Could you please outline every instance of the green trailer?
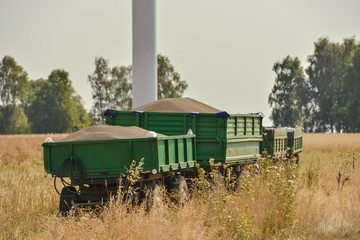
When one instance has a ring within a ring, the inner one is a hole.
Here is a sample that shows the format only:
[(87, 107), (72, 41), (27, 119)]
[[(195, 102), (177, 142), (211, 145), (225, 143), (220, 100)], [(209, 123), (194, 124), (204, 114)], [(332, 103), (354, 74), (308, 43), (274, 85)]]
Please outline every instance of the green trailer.
[(271, 157), (275, 159), (279, 159), (286, 158), (288, 143), (287, 128), (285, 127), (281, 128), (265, 127), (264, 126), (263, 133), (262, 152), (266, 152), (266, 154), (271, 156)]
[[(168, 187), (174, 182), (185, 181), (177, 173), (187, 168), (193, 168), (196, 163), (195, 135), (183, 135), (181, 136), (172, 136), (152, 138), (119, 139), (111, 140), (67, 142), (55, 142), (43, 144), (44, 156), (44, 167), (49, 176), (55, 176), (55, 189), (59, 178), (64, 185), (61, 193), (57, 190), (60, 195), (60, 213), (67, 214), (72, 207), (95, 205), (108, 201), (110, 195), (116, 195), (118, 191), (120, 180), (126, 180), (127, 169), (134, 160), (138, 162), (143, 158), (143, 168), (140, 179), (136, 182), (138, 188), (150, 187), (154, 192), (158, 187), (157, 183), (161, 183)], [(144, 195), (144, 191), (142, 190), (136, 193), (139, 199)], [(186, 184), (176, 184), (182, 186), (187, 189)]]
[(186, 134), (191, 129), (196, 136), (196, 160), (202, 166), (209, 166), (209, 159), (214, 159), (215, 163), (237, 165), (247, 163), (255, 163), (260, 156), (260, 150), (262, 139), (262, 114), (229, 114), (225, 112), (213, 113), (205, 113), (157, 112), (127, 111), (118, 111), (109, 109), (105, 112), (106, 120), (106, 124), (110, 125), (131, 126), (136, 126), (163, 134), (168, 135), (177, 135)]
[(288, 155), (290, 156), (292, 155), (298, 158), (299, 157), (299, 153), (302, 152), (303, 133), (303, 129), (302, 127), (299, 127), (295, 128), (288, 128), (287, 134), (288, 140)]

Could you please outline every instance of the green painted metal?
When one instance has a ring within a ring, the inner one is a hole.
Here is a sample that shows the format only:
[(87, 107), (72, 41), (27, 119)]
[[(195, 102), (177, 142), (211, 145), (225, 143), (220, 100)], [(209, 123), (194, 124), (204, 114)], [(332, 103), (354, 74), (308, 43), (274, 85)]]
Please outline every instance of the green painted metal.
[(263, 135), (262, 152), (266, 151), (267, 154), (272, 156), (275, 157), (285, 157), (287, 152), (288, 140), (287, 129), (286, 127), (282, 128), (266, 128), (266, 126), (263, 130)]
[(112, 125), (131, 126), (136, 126), (167, 135), (177, 135), (186, 134), (190, 128), (196, 136), (196, 159), (201, 166), (209, 166), (209, 159), (212, 158), (217, 162), (233, 164), (249, 163), (256, 162), (260, 156), (260, 150), (262, 139), (262, 116), (255, 114), (232, 114), (227, 117), (219, 117), (213, 113), (201, 113), (197, 114), (189, 113), (167, 112), (143, 112), (141, 113), (129, 111), (119, 111), (112, 117), (106, 116), (106, 124)]
[[(195, 143), (195, 135), (184, 135), (180, 136), (176, 136), (152, 138), (127, 139), (95, 141), (65, 142), (43, 143), (44, 157), (44, 167), (46, 172), (55, 175), (64, 160), (70, 157), (75, 157), (81, 163), (84, 168), (87, 179), (98, 178), (118, 178), (122, 174), (126, 174), (126, 168), (128, 168), (133, 160), (137, 162), (144, 158), (143, 172), (146, 172), (155, 169), (159, 172), (178, 170), (189, 167), (194, 167), (196, 163), (195, 158), (196, 154)], [(64, 177), (71, 177), (73, 173), (71, 169), (75, 167), (69, 163), (64, 165), (63, 171), (61, 175)]]
[(287, 132), (288, 140), (288, 152), (290, 155), (295, 154), (297, 154), (302, 151), (303, 132), (303, 128), (302, 127), (298, 127)]

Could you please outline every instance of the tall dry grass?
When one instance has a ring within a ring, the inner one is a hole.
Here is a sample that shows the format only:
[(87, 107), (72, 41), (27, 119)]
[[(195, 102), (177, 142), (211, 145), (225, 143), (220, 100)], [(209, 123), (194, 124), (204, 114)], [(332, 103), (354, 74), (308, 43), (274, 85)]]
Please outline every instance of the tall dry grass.
[[(204, 179), (197, 180), (204, 185), (183, 209), (167, 203), (148, 214), (141, 208), (126, 206), (119, 202), (113, 202), (98, 215), (90, 212), (84, 212), (75, 217), (64, 218), (57, 215), (59, 196), (54, 192), (52, 179), (46, 178), (43, 170), (42, 143), (48, 135), (0, 136), (0, 239), (163, 239), (306, 239), (360, 239), (360, 134), (327, 135), (323, 134), (305, 134), (304, 145), (299, 167), (282, 164), (275, 165), (264, 159), (262, 161), (263, 169), (260, 177), (253, 176), (243, 179), (240, 189), (231, 193), (223, 186), (215, 188)], [(52, 135), (56, 141), (65, 135)], [(164, 204), (167, 201), (164, 195)]]
[(300, 222), (299, 228), (303, 230), (309, 236), (327, 239), (360, 239), (360, 134), (305, 134), (302, 158), (301, 173), (303, 178), (302, 189), (298, 195), (296, 209)]
[(304, 135), (303, 140), (303, 149), (305, 153), (320, 152), (355, 152), (360, 153), (360, 134), (354, 134), (350, 133), (344, 134), (327, 134), (313, 133), (311, 134), (309, 133)]
[[(43, 170), (42, 149), (41, 145), (48, 135), (10, 135), (6, 136), (0, 136), (0, 229), (0, 235), (2, 239), (20, 239), (34, 236), (44, 228), (45, 222), (43, 216), (49, 215), (53, 215), (57, 212), (58, 198), (53, 192), (51, 180), (45, 178), (45, 173)], [(63, 135), (54, 135), (55, 140), (63, 137)]]

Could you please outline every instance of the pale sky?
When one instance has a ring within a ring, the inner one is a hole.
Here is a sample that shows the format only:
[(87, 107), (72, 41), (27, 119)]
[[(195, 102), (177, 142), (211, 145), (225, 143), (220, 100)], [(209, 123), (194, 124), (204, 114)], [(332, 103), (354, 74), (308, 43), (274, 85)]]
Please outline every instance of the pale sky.
[[(267, 102), (268, 96), (274, 83), (275, 75), (272, 70), (273, 64), (288, 55), (300, 58), (304, 67), (308, 66), (306, 60), (313, 51), (313, 44), (321, 37), (328, 37), (330, 41), (341, 42), (345, 38), (355, 36), (356, 40), (360, 40), (360, 0), (296, 0), (265, 0), (261, 1), (225, 0), (157, 0), (157, 52), (167, 56), (181, 76), (189, 85), (185, 95), (231, 113), (246, 113), (262, 111), (265, 115), (264, 122), (267, 126), (272, 123), (269, 119), (271, 111)], [(132, 65), (132, 37), (131, 0), (0, 0), (0, 59), (9, 54), (28, 72), (30, 79), (47, 78), (52, 70), (60, 68), (69, 72), (74, 88), (83, 99), (88, 110), (92, 104), (90, 85), (86, 77), (94, 71), (94, 61), (96, 56), (108, 59), (111, 66)]]

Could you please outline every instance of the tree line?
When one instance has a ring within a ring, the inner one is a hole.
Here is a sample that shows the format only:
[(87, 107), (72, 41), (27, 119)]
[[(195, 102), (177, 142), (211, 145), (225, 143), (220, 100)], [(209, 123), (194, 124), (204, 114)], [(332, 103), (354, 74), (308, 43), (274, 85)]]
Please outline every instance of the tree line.
[[(46, 79), (42, 78), (35, 80), (30, 80), (26, 71), (10, 56), (5, 56), (0, 63), (0, 134), (56, 133), (70, 133), (79, 130), (92, 124), (100, 124), (104, 122), (103, 112), (108, 108), (114, 108), (120, 110), (127, 110), (131, 109), (132, 99), (131, 91), (132, 85), (132, 66), (110, 67), (108, 60), (98, 56), (95, 60), (95, 68), (94, 72), (88, 75), (88, 82), (91, 84), (93, 104), (90, 112), (87, 112), (81, 97), (75, 91), (69, 77), (69, 73), (62, 69), (54, 69)], [(173, 97), (181, 97), (188, 86), (185, 80), (181, 80), (180, 74), (176, 72), (168, 57), (159, 54), (157, 57), (158, 67), (158, 98)]]
[(277, 61), (273, 66), (273, 70), (276, 75), (274, 84), (268, 99), (272, 111), (271, 116), (274, 126), (303, 126), (306, 132), (360, 132), (360, 43), (353, 38), (345, 38), (342, 43), (331, 42), (328, 38), (320, 38), (314, 45), (314, 51), (307, 59), (308, 66), (304, 69), (299, 58), (287, 56), (281, 61)]
[[(95, 69), (93, 73), (88, 76), (88, 82), (90, 82), (92, 90), (93, 106), (91, 112), (94, 123), (104, 123), (103, 112), (108, 108), (112, 108), (120, 110), (127, 110), (131, 109), (132, 103), (132, 97), (131, 93), (132, 85), (132, 66), (110, 67), (109, 62), (105, 59), (101, 57), (95, 59)], [(180, 74), (175, 69), (168, 57), (159, 54), (157, 57), (157, 74), (158, 86), (157, 85), (158, 94), (157, 99), (181, 97), (188, 86), (185, 80), (181, 80)]]
[[(74, 90), (68, 72), (62, 69), (54, 69), (46, 79), (30, 80), (26, 71), (10, 56), (5, 56), (0, 63), (0, 134), (41, 133), (57, 133), (72, 132), (93, 124), (100, 124), (104, 122), (103, 113), (107, 108), (114, 108), (120, 110), (131, 110), (132, 98), (132, 70), (131, 66), (110, 67), (109, 61), (101, 57), (95, 58), (95, 69), (88, 77), (88, 81), (91, 86), (93, 103), (91, 110), (87, 112), (81, 98)], [(273, 121), (274, 126), (303, 126), (307, 132), (360, 132), (360, 43), (353, 38), (345, 38), (342, 43), (331, 42), (328, 38), (320, 38), (314, 45), (314, 51), (307, 59), (308, 66), (304, 69), (299, 58), (287, 56), (273, 65), (273, 70), (276, 76), (274, 84), (268, 99), (272, 111), (270, 117)], [(158, 66), (158, 99), (169, 97), (181, 97), (188, 86), (175, 70), (168, 57), (159, 54), (157, 58)]]

